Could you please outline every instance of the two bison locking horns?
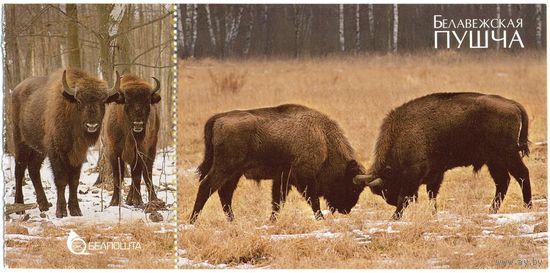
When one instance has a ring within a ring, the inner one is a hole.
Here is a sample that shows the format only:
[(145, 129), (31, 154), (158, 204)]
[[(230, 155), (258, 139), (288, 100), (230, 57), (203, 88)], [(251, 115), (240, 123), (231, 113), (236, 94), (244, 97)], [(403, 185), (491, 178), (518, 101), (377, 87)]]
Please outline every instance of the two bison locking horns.
[[(114, 181), (119, 183), (118, 167), (127, 162), (137, 167), (132, 170), (133, 186), (126, 201), (134, 205), (141, 205), (140, 185), (142, 173), (148, 190), (150, 202), (158, 202), (151, 182), (152, 164), (154, 158), (159, 127), (159, 114), (154, 104), (160, 101), (160, 96), (157, 91), (161, 88), (159, 81), (154, 77), (155, 87), (133, 75), (119, 76), (117, 71), (115, 84), (110, 89), (106, 82), (77, 69), (69, 69), (41, 77), (31, 77), (18, 84), (13, 91), (11, 119), (16, 162), (15, 171), (16, 186), (15, 203), (24, 203), (22, 188), (25, 170), (27, 169), (36, 192), (37, 201), (40, 211), (47, 211), (51, 205), (48, 201), (41, 183), (40, 170), (43, 161), (47, 156), (50, 161), (57, 193), (56, 218), (67, 217), (67, 205), (70, 216), (82, 216), (77, 196), (81, 167), (85, 161), (88, 148), (96, 143), (101, 131), (105, 138), (105, 150), (113, 170)], [(115, 182), (115, 191), (111, 205), (119, 205), (119, 185)], [(67, 204), (65, 197), (65, 188), (69, 185), (69, 199)], [(138, 153), (146, 155), (144, 160)]]
[(368, 186), (372, 192), (383, 197), (387, 203), (396, 207), (393, 218), (399, 219), (408, 203), (416, 200), (420, 184), (426, 184), (429, 198), (435, 201), (446, 170), (461, 166), (473, 166), (476, 172), (486, 164), (496, 185), (496, 192), (490, 209), (494, 212), (498, 210), (507, 192), (511, 174), (520, 184), (525, 206), (531, 208), (531, 193), (529, 173), (521, 158), (528, 153), (528, 120), (526, 112), (522, 105), (514, 101), (498, 96), (475, 93), (436, 93), (415, 99), (391, 111), (384, 120), (375, 146), (373, 162), (368, 171), (359, 163), (350, 144), (337, 124), (327, 116), (315, 110), (299, 105), (288, 105), (216, 114), (207, 121), (204, 128), (205, 153), (203, 162), (198, 168), (200, 184), (190, 221), (194, 222), (211, 194), (217, 191), (224, 211), (230, 221), (234, 219), (232, 207), (232, 197), (241, 176), (258, 181), (264, 179), (273, 180), (271, 220), (275, 220), (292, 185), (302, 194), (312, 208), (315, 218), (323, 219), (318, 198), (324, 197), (331, 212), (349, 213), (356, 204), (363, 189)]

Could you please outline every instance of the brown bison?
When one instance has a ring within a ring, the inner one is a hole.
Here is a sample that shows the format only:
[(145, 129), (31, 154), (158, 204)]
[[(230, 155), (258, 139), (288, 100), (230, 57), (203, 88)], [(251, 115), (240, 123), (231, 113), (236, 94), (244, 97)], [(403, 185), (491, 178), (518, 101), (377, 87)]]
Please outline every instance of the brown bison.
[(330, 210), (346, 214), (351, 212), (365, 186), (352, 183), (355, 176), (365, 174), (364, 169), (355, 159), (354, 152), (339, 126), (325, 115), (315, 110), (299, 105), (282, 105), (276, 107), (228, 112), (214, 115), (206, 122), (204, 130), (205, 151), (204, 160), (198, 168), (200, 176), (200, 184), (190, 221), (194, 222), (210, 195), (217, 190), (224, 211), (229, 221), (233, 220), (232, 197), (241, 176), (255, 180), (268, 179), (273, 180), (272, 195), (272, 212), (271, 219), (275, 220), (277, 215), (287, 196), (290, 186), (294, 186), (304, 197), (311, 207), (317, 220), (323, 218), (318, 197), (324, 197)]
[(77, 195), (81, 167), (86, 158), (87, 149), (97, 141), (102, 121), (105, 111), (105, 104), (113, 101), (118, 97), (117, 92), (119, 87), (118, 72), (116, 82), (113, 88), (108, 88), (107, 83), (78, 69), (71, 68), (63, 71), (58, 71), (46, 77), (31, 77), (18, 84), (13, 91), (12, 98), (13, 107), (12, 111), (13, 135), (16, 164), (15, 168), (16, 190), (15, 203), (24, 203), (22, 188), (25, 170), (29, 169), (29, 175), (35, 188), (39, 209), (44, 212), (51, 206), (48, 202), (41, 183), (40, 169), (45, 157), (49, 157), (57, 191), (57, 200), (56, 217), (61, 218), (67, 216), (67, 205), (65, 197), (65, 189), (69, 184), (69, 198), (68, 207), (71, 216), (81, 216)]
[(120, 205), (120, 189), (121, 177), (124, 177), (125, 164), (130, 164), (132, 183), (126, 199), (126, 204), (138, 207), (144, 206), (141, 196), (141, 180), (143, 175), (148, 192), (149, 202), (156, 202), (158, 207), (162, 201), (157, 198), (152, 181), (153, 164), (156, 156), (156, 148), (160, 123), (158, 110), (156, 105), (161, 99), (159, 94), (160, 82), (153, 77), (155, 84), (154, 88), (145, 81), (134, 75), (124, 75), (121, 79), (120, 93), (116, 103), (108, 106), (105, 121), (103, 134), (104, 148), (104, 155), (109, 163), (113, 173), (114, 191), (110, 206)]
[(507, 191), (511, 174), (519, 183), (522, 189), (523, 199), (526, 207), (531, 207), (531, 193), (529, 172), (522, 160), (522, 155), (528, 155), (528, 119), (526, 111), (519, 103), (499, 96), (474, 93), (436, 93), (412, 100), (390, 112), (382, 124), (375, 149), (374, 161), (367, 175), (360, 176), (354, 181), (360, 185), (370, 183), (372, 192), (383, 197), (387, 203), (397, 207), (392, 218), (399, 219), (408, 203), (416, 200), (417, 192), (421, 184), (426, 184), (429, 197), (434, 201), (439, 191), (445, 171), (460, 166), (472, 166), (477, 173), (484, 164), (488, 166), (489, 171), (496, 185), (496, 192), (491, 207), (492, 213), (497, 211)]

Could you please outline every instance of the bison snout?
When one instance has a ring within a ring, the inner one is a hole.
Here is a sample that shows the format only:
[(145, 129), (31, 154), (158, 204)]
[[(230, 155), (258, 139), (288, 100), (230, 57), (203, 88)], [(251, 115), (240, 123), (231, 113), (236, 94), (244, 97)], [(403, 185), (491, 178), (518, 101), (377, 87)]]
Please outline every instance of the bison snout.
[(144, 122), (140, 121), (136, 121), (132, 123), (133, 125), (133, 131), (137, 133), (139, 133), (143, 131), (144, 127)]
[(85, 123), (85, 126), (88, 132), (91, 133), (95, 133), (99, 128), (99, 124), (97, 123)]

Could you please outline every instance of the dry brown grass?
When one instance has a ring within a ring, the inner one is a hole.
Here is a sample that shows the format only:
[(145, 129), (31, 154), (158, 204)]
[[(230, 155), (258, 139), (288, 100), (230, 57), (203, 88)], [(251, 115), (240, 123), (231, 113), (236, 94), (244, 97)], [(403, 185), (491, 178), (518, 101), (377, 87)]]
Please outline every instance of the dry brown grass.
[[(545, 147), (532, 147), (533, 153), (525, 161), (531, 173), (534, 203), (533, 218), (506, 224), (498, 224), (488, 214), (488, 206), (494, 194), (494, 185), (485, 167), (475, 176), (470, 168), (460, 168), (447, 172), (438, 201), (439, 213), (434, 217), (423, 186), (418, 203), (408, 208), (402, 221), (387, 221), (394, 209), (367, 190), (363, 193), (357, 206), (350, 215), (335, 214), (322, 221), (313, 220), (312, 213), (303, 198), (293, 191), (277, 223), (271, 224), (268, 220), (270, 213), (270, 182), (264, 181), (259, 187), (243, 178), (234, 195), (235, 222), (227, 224), (216, 194), (211, 197), (195, 226), (181, 225), (179, 235), (180, 256), (193, 261), (180, 263), (182, 267), (209, 267), (203, 262), (234, 267), (246, 265), (276, 268), (427, 268), (440, 267), (463, 268), (538, 268), (534, 264), (518, 265), (518, 259), (538, 259), (547, 268), (547, 241), (521, 237), (523, 225), (535, 225), (536, 232), (547, 231), (547, 152)], [(254, 108), (289, 103), (304, 104), (328, 114), (341, 125), (363, 165), (368, 166), (378, 129), (385, 115), (392, 109), (413, 98), (438, 91), (476, 91), (502, 95), (522, 103), (528, 111), (530, 120), (530, 141), (546, 141), (546, 55), (534, 52), (516, 55), (476, 54), (462, 54), (442, 51), (432, 55), (392, 56), (368, 56), (301, 60), (197, 61), (181, 61), (180, 68), (178, 112), (179, 220), (185, 222), (189, 217), (198, 187), (198, 179), (193, 172), (202, 159), (204, 146), (202, 138), (203, 125), (212, 114), (237, 109)], [(500, 213), (529, 212), (522, 207), (521, 193), (517, 183), (512, 182)], [(247, 75), (242, 86), (231, 92), (220, 92), (212, 76), (220, 77), (231, 75)], [(319, 231), (320, 237), (294, 237), (274, 240), (272, 235), (309, 233)], [(513, 264), (501, 265), (497, 261), (513, 261)], [(329, 232), (337, 237), (324, 236), (322, 232)]]
[[(120, 225), (65, 225), (61, 227), (55, 226), (51, 222), (33, 223), (8, 222), (6, 226), (6, 235), (5, 245), (7, 249), (5, 259), (6, 266), (10, 268), (174, 268), (175, 264), (174, 242), (174, 232), (159, 232), (159, 225), (150, 226), (142, 222), (128, 223)], [(92, 255), (74, 255), (68, 249), (66, 244), (68, 233), (72, 228), (85, 242), (110, 242), (114, 241), (127, 242), (139, 242), (141, 249), (128, 249), (124, 250), (112, 249), (97, 251), (90, 251)], [(17, 238), (16, 234), (28, 235), (31, 228), (40, 229), (39, 234), (31, 234), (26, 238)]]

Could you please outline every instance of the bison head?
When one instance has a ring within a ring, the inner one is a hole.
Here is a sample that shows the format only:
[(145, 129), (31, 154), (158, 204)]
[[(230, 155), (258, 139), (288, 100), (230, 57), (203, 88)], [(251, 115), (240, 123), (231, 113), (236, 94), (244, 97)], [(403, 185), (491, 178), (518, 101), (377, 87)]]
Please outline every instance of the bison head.
[(97, 135), (99, 131), (103, 117), (105, 113), (105, 104), (115, 101), (118, 97), (118, 91), (120, 87), (120, 80), (118, 72), (116, 72), (117, 77), (114, 85), (112, 88), (108, 88), (104, 81), (99, 80), (95, 78), (78, 75), (73, 75), (73, 87), (70, 87), (67, 81), (67, 72), (65, 69), (62, 76), (63, 97), (71, 103), (76, 104), (77, 113), (81, 117), (75, 118), (81, 122), (82, 129), (90, 135)]
[(131, 129), (134, 135), (143, 135), (144, 130), (145, 131), (151, 108), (150, 105), (158, 103), (161, 99), (159, 92), (160, 88), (160, 83), (158, 79), (154, 77), (152, 77), (154, 81), (154, 87), (145, 82), (133, 75), (125, 75), (123, 78), (123, 85), (122, 92), (119, 93), (120, 96), (116, 103), (124, 105), (124, 111), (125, 121)]
[(339, 213), (346, 214), (350, 213), (352, 208), (357, 204), (359, 197), (365, 187), (354, 183), (355, 177), (365, 174), (363, 167), (355, 160), (351, 160), (346, 163), (346, 167), (343, 179), (338, 185), (329, 190), (329, 192), (325, 193), (325, 198), (328, 206), (332, 213), (333, 212), (338, 211)]
[(360, 185), (364, 187), (367, 186), (370, 188), (371, 192), (375, 194), (383, 197), (385, 202), (396, 207), (399, 193), (399, 190), (394, 187), (398, 183), (392, 183), (393, 180), (395, 180), (391, 171), (391, 168), (387, 167), (383, 171), (377, 174), (359, 175), (354, 178), (354, 184)]

